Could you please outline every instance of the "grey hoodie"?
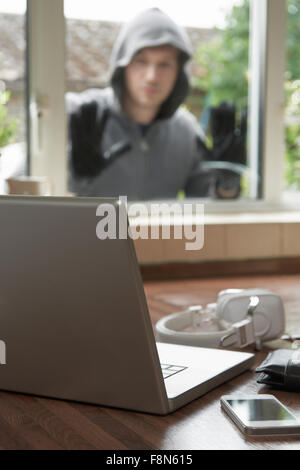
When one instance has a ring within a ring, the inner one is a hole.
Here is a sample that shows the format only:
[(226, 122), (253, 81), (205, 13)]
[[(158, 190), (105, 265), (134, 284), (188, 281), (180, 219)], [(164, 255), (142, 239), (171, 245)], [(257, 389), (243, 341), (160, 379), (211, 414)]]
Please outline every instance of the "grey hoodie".
[[(102, 90), (92, 89), (79, 93), (67, 93), (67, 108), (69, 117), (79, 112), (82, 121), (86, 142), (95, 141), (94, 137), (100, 133), (98, 125), (104, 110), (108, 110), (109, 114), (101, 140), (96, 145), (101, 146), (101, 154), (109, 156), (114, 148), (119, 145), (124, 149), (119, 156), (96, 175), (80, 176), (72, 166), (72, 154), (75, 144), (70, 138), (69, 147), (70, 162), (69, 181), (69, 190), (80, 196), (102, 196), (106, 197), (126, 195), (129, 200), (175, 198), (180, 190), (184, 190), (187, 196), (202, 196), (207, 194), (206, 178), (201, 171), (201, 163), (205, 150), (198, 123), (192, 114), (180, 107), (189, 92), (189, 80), (187, 67), (192, 51), (189, 41), (184, 31), (180, 28), (165, 14), (157, 8), (153, 8), (140, 14), (123, 28), (116, 42), (111, 56), (110, 77), (111, 87)], [(180, 51), (180, 67), (177, 80), (170, 95), (162, 105), (156, 118), (144, 136), (139, 125), (123, 112), (121, 105), (124, 88), (124, 69), (140, 49), (147, 47), (154, 47), (161, 45), (172, 45)], [(93, 102), (96, 109), (95, 113), (97, 117), (93, 125), (84, 121), (84, 113), (80, 114), (85, 105)], [(90, 149), (88, 144), (82, 158), (88, 158)]]

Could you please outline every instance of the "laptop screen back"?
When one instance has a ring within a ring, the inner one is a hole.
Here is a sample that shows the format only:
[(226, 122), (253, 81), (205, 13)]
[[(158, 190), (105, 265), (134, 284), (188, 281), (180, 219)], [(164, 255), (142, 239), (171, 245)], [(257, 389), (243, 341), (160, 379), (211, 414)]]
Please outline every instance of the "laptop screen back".
[(65, 198), (0, 197), (0, 218), (1, 222), (0, 241), (0, 339), (5, 341), (7, 348), (7, 364), (0, 367), (0, 389), (24, 392), (159, 413), (166, 409), (167, 401), (158, 361), (158, 357), (133, 243), (130, 238), (100, 240), (96, 235), (97, 216), (96, 211), (99, 205), (109, 202), (115, 205), (117, 212), (119, 207), (115, 200)]

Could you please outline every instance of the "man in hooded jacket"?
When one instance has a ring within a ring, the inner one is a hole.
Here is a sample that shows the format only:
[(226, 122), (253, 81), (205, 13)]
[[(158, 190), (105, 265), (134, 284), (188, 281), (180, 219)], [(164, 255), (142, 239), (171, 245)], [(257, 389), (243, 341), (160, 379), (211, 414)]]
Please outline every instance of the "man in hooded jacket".
[(201, 167), (206, 151), (199, 126), (192, 114), (180, 106), (188, 95), (189, 89), (189, 81), (186, 67), (192, 53), (191, 47), (186, 33), (159, 9), (153, 8), (140, 14), (123, 28), (115, 44), (111, 58), (110, 79), (111, 86), (105, 89), (90, 89), (80, 93), (67, 93), (67, 109), (69, 120), (69, 155), (70, 159), (69, 190), (79, 196), (94, 196), (117, 197), (125, 194), (129, 200), (175, 198), (180, 190), (184, 190), (187, 196), (198, 197), (207, 196), (209, 180)]

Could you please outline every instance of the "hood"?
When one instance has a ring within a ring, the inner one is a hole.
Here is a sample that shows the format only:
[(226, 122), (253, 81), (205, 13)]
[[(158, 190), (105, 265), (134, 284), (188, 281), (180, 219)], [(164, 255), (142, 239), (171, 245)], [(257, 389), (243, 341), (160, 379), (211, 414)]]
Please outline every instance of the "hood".
[(178, 77), (172, 92), (168, 98), (161, 106), (158, 118), (166, 118), (171, 116), (185, 99), (189, 91), (189, 76), (187, 68), (187, 61), (191, 58), (192, 52), (192, 48), (186, 32), (181, 28), (169, 17), (163, 12), (157, 8), (152, 8), (141, 13), (135, 18), (124, 26), (119, 35), (115, 43), (111, 57), (110, 72), (110, 77), (111, 85), (115, 92), (120, 102), (121, 102), (124, 89), (124, 68), (129, 64), (136, 53), (140, 50), (146, 47), (153, 47), (163, 45), (171, 45), (180, 51), (180, 60)]

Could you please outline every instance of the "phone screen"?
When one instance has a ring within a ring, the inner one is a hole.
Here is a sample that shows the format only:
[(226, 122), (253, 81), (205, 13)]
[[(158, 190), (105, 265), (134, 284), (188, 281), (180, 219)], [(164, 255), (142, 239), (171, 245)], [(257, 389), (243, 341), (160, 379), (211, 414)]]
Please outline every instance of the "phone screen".
[(297, 419), (292, 415), (274, 399), (270, 398), (271, 399), (228, 399), (227, 401), (237, 416), (243, 421), (282, 421), (291, 420), (295, 421)]

